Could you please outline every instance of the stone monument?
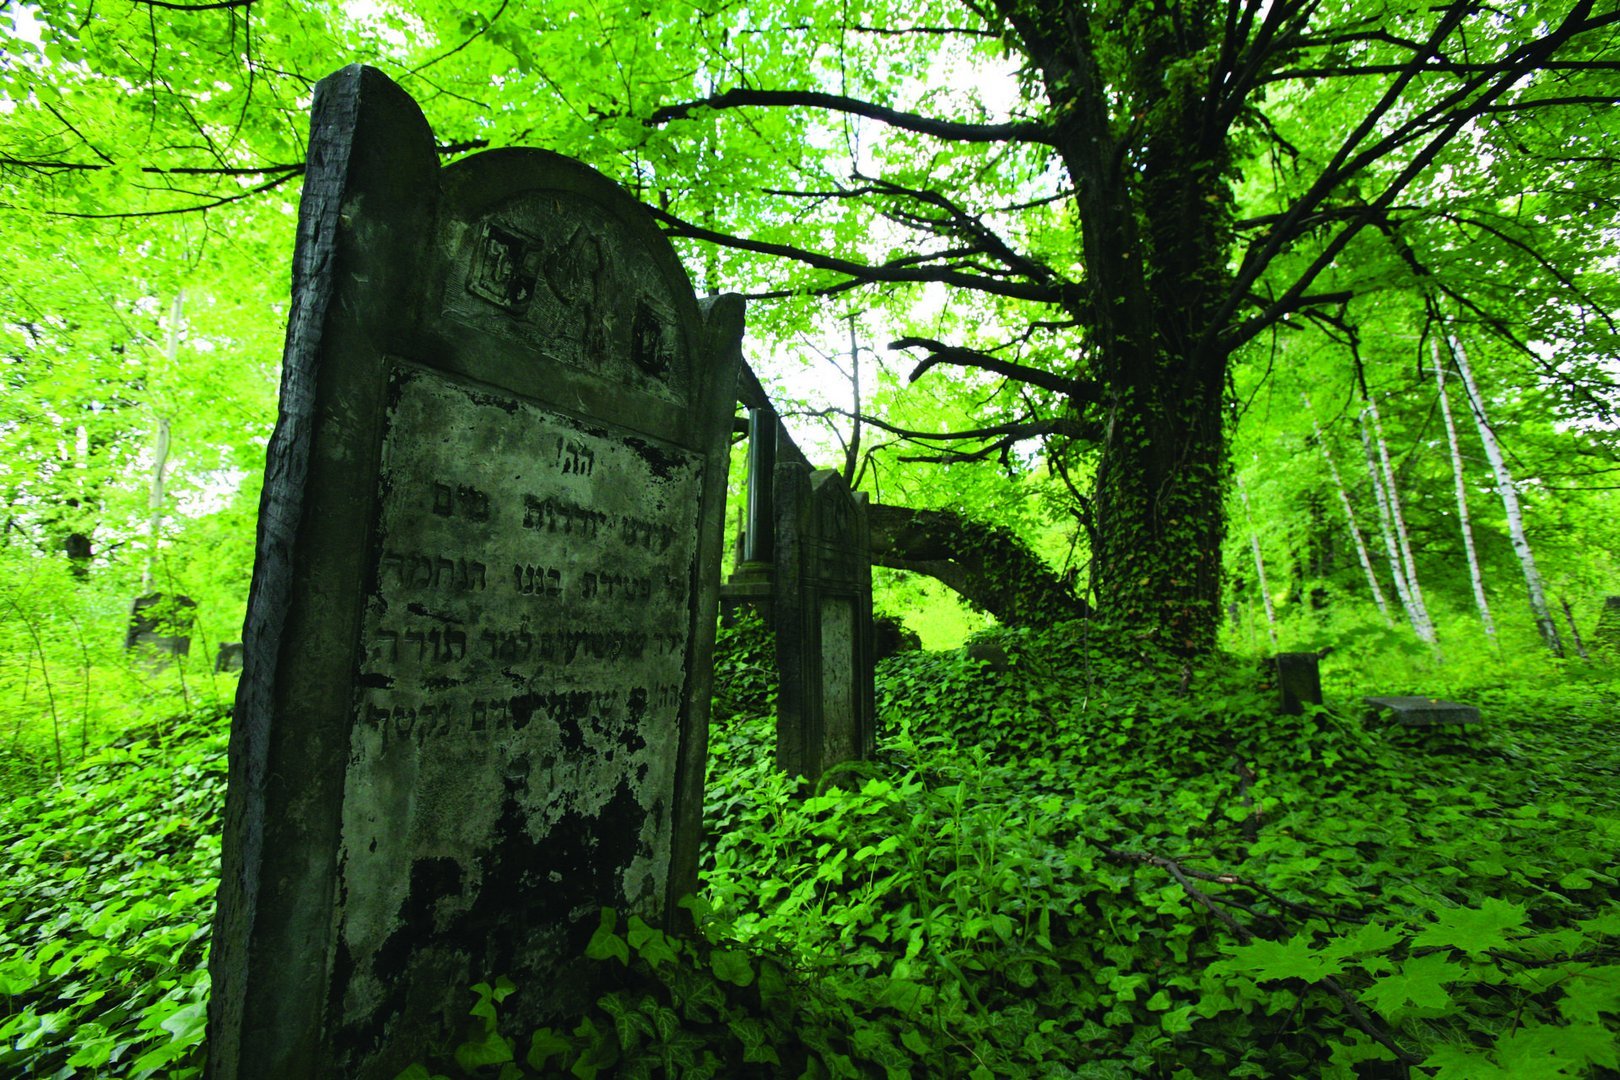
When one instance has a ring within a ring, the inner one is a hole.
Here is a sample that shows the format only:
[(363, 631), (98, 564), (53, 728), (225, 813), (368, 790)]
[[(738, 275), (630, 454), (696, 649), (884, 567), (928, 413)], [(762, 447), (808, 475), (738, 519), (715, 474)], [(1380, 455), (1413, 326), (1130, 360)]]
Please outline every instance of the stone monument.
[(695, 888), (727, 454), (742, 329), (742, 301), (726, 296), (700, 306), (669, 244), (631, 197), (585, 166), (535, 149), (482, 152), (440, 170), (431, 130), (412, 99), (377, 71), (353, 65), (316, 86), (277, 426), (269, 450), (231, 745), (221, 887), (211, 958), (210, 1077), (387, 1079), (461, 1030), (472, 983), (505, 973), (519, 986), (501, 1010), (518, 1031), (579, 1008), (595, 991), (579, 958), (603, 904), (668, 925), (679, 897)]
[(1320, 674), (1320, 652), (1289, 652), (1276, 654), (1269, 662), (1274, 671), (1278, 694), (1278, 713), (1282, 715), (1303, 715), (1305, 705), (1321, 706), (1323, 702)]
[(782, 770), (815, 779), (831, 764), (870, 757), (874, 741), (874, 700), (870, 549), (864, 494), (852, 493), (836, 470), (813, 470), (790, 459), (776, 463), (774, 491), (776, 530), (772, 603), (780, 682), (777, 729), (777, 764)]
[(188, 656), (191, 642), (190, 632), (195, 620), (196, 601), (187, 596), (153, 593), (140, 596), (133, 601), (125, 641), (125, 650), (139, 652), (146, 663), (161, 668), (173, 657)]

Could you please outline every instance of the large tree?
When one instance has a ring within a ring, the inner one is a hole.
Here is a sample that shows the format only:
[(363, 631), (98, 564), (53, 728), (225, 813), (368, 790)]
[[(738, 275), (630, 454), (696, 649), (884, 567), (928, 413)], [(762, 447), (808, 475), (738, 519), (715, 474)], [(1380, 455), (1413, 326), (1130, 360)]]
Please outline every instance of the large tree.
[[(923, 424), (890, 424), (951, 460), (995, 457), (1034, 439), (1070, 487), (1087, 534), (1096, 607), (1122, 624), (1190, 653), (1212, 644), (1219, 596), (1233, 363), (1273, 335), (1307, 320), (1331, 327), (1358, 286), (1343, 264), (1394, 238), (1436, 264), (1450, 243), (1432, 235), (1459, 198), (1496, 205), (1487, 227), (1520, 242), (1515, 266), (1551, 264), (1524, 228), (1495, 226), (1517, 184), (1583, 189), (1612, 174), (1615, 5), (1260, 0), (1063, 3), (921, 0), (613, 6), (490, 3), (474, 10), (433, 0), (351, 7), (295, 0), (176, 4), (141, 0), (113, 11), (57, 0), (28, 10), (45, 45), (0, 65), (12, 101), (1, 169), (34, 211), (217, 215), (289, 192), (307, 84), (343, 59), (378, 63), (423, 101), (450, 154), (490, 144), (539, 143), (588, 159), (639, 193), (690, 252), (700, 288), (746, 288), (757, 300), (751, 323), (763, 337), (804, 327), (816, 302), (886, 308), (915, 379), (959, 378), (979, 392), (979, 422), (932, 438)], [(1615, 223), (1615, 206), (1562, 201), (1551, 213)], [(1564, 144), (1524, 134), (1533, 125), (1573, 134)], [(1466, 300), (1475, 282), (1449, 283)], [(1434, 294), (1415, 272), (1407, 286)]]
[[(960, 98), (944, 90), (907, 94), (878, 67), (867, 96), (806, 87), (829, 80), (735, 73), (717, 93), (652, 112), (653, 123), (773, 109), (833, 111), (912, 134), (857, 160), (851, 176), (821, 191), (775, 189), (771, 196), (861, 208), (916, 237), (891, 259), (863, 262), (802, 240), (760, 240), (740, 215), (724, 224), (664, 213), (674, 234), (796, 260), (829, 276), (821, 290), (919, 280), (1008, 300), (995, 314), (1007, 337), (946, 341), (916, 333), (895, 343), (923, 354), (913, 378), (940, 364), (977, 368), (1021, 385), (1022, 414), (979, 436), (985, 451), (999, 450), (1009, 437), (1046, 436), (1061, 457), (1078, 441), (1097, 446), (1088, 515), (1098, 609), (1181, 650), (1210, 645), (1220, 587), (1230, 370), (1245, 344), (1299, 316), (1331, 317), (1353, 294), (1322, 284), (1363, 233), (1428, 222), (1460, 188), (1480, 182), (1479, 154), (1513, 154), (1523, 120), (1556, 110), (1590, 114), (1613, 103), (1620, 58), (1613, 45), (1616, 10), (1587, 3), (1526, 5), (1508, 10), (1479, 4), (1270, 2), (1031, 3), (997, 0), (956, 9), (870, 12), (872, 27), (839, 13), (839, 79), (891, 46), (850, 44), (900, 33), (911, 46), (939, 35), (992, 41), (1017, 59), (1023, 94), (1001, 116), (981, 107), (962, 120)], [(1580, 170), (1581, 156), (1570, 154), (1549, 171)], [(982, 173), (1006, 169), (1014, 180), (987, 184)], [(1610, 171), (1606, 148), (1583, 162)], [(937, 25), (905, 25), (905, 13)], [(1037, 203), (1049, 208), (1031, 228)]]

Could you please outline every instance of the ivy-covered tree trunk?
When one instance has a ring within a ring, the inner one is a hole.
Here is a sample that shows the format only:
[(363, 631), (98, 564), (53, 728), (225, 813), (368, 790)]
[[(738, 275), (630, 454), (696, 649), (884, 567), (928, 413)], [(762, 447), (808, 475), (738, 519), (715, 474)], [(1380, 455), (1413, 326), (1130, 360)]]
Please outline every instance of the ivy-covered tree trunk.
[[(1089, 375), (1103, 386), (1106, 413), (1093, 501), (1094, 586), (1099, 613), (1176, 651), (1191, 654), (1212, 648), (1218, 623), (1227, 460), (1223, 410), (1229, 346), (1219, 331), (1232, 282), (1228, 267), (1232, 238), (1226, 126), (1212, 118), (1210, 101), (1197, 90), (1202, 53), (1222, 40), (1218, 4), (1188, 4), (1183, 18), (1169, 19), (1145, 4), (1095, 9), (1055, 1), (1030, 4), (1001, 0), (1002, 12), (1019, 31), (1043, 76), (1056, 124), (1055, 146), (1074, 183), (1085, 277), (1082, 292), (1074, 301), (1077, 321), (1091, 328)], [(1133, 42), (1122, 86), (1105, 84), (1095, 35)], [(1123, 89), (1131, 102), (1137, 125), (1125, 133), (1111, 125), (1109, 95)]]

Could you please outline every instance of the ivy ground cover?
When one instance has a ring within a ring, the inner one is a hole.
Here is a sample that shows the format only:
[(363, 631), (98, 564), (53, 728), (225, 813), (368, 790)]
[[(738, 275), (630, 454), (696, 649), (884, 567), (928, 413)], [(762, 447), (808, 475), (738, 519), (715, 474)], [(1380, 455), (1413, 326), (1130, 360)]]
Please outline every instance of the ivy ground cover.
[[(880, 669), (880, 757), (810, 784), (774, 772), (766, 653), (746, 630), (725, 640), (708, 788), (704, 892), (690, 903), (703, 932), (679, 939), (605, 910), (589, 951), (619, 987), (569, 1023), (531, 1033), (503, 1028), (499, 1005), (511, 988), (498, 971), (467, 989), (468, 1031), (410, 1076), (1076, 1076), (1602, 1077), (1620, 1075), (1620, 924), (1617, 687), (1612, 670), (1573, 666), (1515, 681), (1499, 672), (1448, 672), (1439, 690), (1481, 704), (1487, 723), (1458, 732), (1368, 727), (1348, 703), (1383, 687), (1330, 686), (1329, 709), (1278, 718), (1244, 660), (1193, 670), (1108, 648), (1097, 630), (1001, 637), (1010, 664), (996, 672), (955, 652), (904, 654)], [(225, 721), (214, 717), (108, 749), (62, 785), (12, 792), (4, 807), (0, 944), (0, 1073), (24, 1076), (188, 1076), (200, 1070)]]

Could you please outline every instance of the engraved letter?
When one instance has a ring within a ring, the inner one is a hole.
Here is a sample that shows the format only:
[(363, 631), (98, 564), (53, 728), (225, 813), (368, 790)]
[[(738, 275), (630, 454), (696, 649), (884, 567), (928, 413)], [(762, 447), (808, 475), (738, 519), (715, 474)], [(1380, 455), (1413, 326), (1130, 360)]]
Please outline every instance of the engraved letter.
[(377, 633), (377, 658), (380, 662), (382, 655), (384, 638), (389, 649), (389, 662), (398, 662), (398, 633), (384, 629), (379, 629)]

